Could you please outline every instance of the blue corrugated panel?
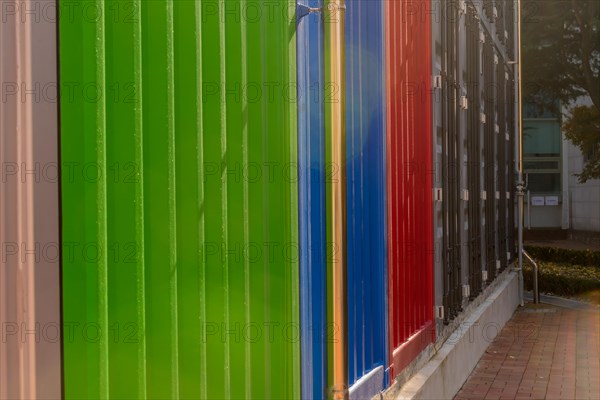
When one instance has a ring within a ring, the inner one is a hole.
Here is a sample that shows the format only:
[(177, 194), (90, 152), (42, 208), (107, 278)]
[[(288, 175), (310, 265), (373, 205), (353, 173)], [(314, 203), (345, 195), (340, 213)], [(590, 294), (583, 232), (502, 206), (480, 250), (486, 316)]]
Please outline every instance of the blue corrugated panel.
[[(370, 397), (383, 388), (386, 353), (386, 234), (385, 217), (386, 213), (385, 142), (385, 91), (383, 86), (384, 68), (384, 46), (382, 0), (349, 0), (347, 4), (346, 37), (347, 121), (347, 213), (348, 289), (348, 372), (352, 398)], [(369, 375), (358, 384), (353, 386), (359, 378)]]
[(298, 5), (297, 20), (297, 43), (298, 105), (298, 157), (300, 176), (299, 182), (300, 256), (301, 347), (302, 399), (321, 399), (325, 397), (327, 382), (326, 300), (326, 260), (325, 195), (325, 160), (324, 113), (322, 89), (324, 85), (323, 68), (323, 24), (321, 12), (309, 13), (307, 7), (318, 8), (322, 6), (322, 0), (310, 0)]

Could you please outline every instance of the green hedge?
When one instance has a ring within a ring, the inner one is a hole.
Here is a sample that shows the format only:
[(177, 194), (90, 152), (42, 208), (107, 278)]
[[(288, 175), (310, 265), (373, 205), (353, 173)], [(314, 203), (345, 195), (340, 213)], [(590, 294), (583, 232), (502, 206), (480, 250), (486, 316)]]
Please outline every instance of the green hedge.
[(582, 266), (592, 266), (600, 269), (600, 251), (584, 250), (571, 250), (552, 247), (530, 246), (524, 246), (525, 250), (537, 261), (556, 263), (564, 263)]
[[(557, 295), (574, 295), (584, 293), (593, 290), (600, 290), (600, 268), (592, 266), (573, 265), (548, 262), (538, 262), (539, 267), (538, 276), (538, 286), (540, 293), (549, 293)], [(533, 286), (533, 269), (531, 265), (524, 263), (523, 273), (525, 286), (527, 290), (532, 290)]]

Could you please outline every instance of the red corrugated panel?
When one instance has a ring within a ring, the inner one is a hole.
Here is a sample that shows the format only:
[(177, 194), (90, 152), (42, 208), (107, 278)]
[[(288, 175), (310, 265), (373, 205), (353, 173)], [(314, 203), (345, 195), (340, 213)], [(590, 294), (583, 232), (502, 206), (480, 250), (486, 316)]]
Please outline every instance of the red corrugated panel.
[(431, 44), (430, 1), (387, 1), (386, 5), (387, 87), (388, 194), (389, 276), (389, 327), (391, 375), (392, 379), (430, 343), (434, 335), (433, 312), (433, 242), (432, 219), (432, 125), (431, 102)]

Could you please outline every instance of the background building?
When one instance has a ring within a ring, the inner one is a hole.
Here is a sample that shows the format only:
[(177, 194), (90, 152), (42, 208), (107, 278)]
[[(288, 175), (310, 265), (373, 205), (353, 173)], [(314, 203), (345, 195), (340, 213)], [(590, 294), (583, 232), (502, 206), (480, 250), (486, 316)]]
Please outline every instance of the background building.
[(589, 99), (581, 98), (574, 104), (568, 106), (557, 104), (558, 113), (547, 110), (540, 111), (535, 105), (530, 104), (524, 105), (524, 136), (523, 143), (524, 171), (528, 181), (527, 194), (525, 201), (525, 225), (526, 229), (552, 228), (565, 230), (564, 234), (568, 234), (567, 230), (594, 233), (600, 232), (600, 179), (589, 180), (585, 183), (579, 183), (576, 173), (580, 173), (586, 160), (592, 154), (582, 154), (579, 148), (566, 139), (562, 131), (562, 123), (568, 117), (569, 109), (575, 105), (590, 105)]

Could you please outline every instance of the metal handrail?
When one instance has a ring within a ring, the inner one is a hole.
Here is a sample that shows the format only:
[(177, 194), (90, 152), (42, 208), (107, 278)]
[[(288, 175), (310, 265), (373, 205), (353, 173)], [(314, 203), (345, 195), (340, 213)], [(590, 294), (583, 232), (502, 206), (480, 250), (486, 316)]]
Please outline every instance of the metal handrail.
[(533, 300), (536, 305), (540, 302), (539, 296), (538, 281), (538, 265), (535, 261), (527, 251), (523, 249), (522, 252), (523, 254), (529, 262), (533, 265), (534, 269), (533, 278)]

